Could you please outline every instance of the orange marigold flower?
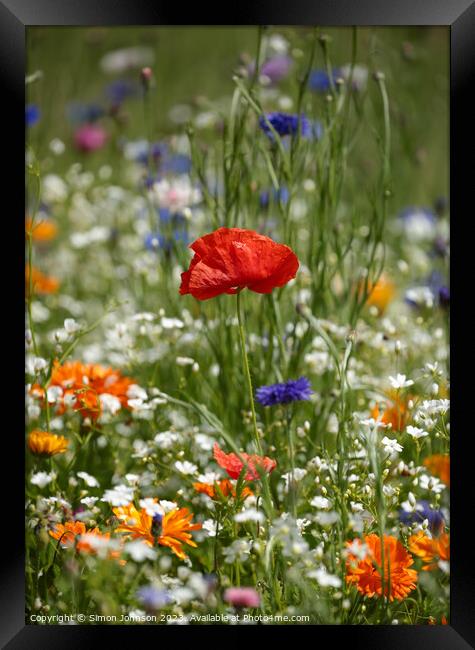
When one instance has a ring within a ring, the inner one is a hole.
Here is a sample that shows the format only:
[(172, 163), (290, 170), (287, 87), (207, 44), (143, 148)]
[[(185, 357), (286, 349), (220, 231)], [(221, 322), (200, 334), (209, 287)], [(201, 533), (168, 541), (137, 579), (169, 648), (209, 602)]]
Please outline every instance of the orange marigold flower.
[(69, 442), (65, 437), (56, 435), (47, 431), (43, 431), (36, 429), (28, 435), (28, 447), (33, 454), (41, 456), (48, 456), (48, 457), (65, 452), (68, 446)]
[[(230, 495), (235, 498), (236, 494), (235, 486), (228, 479), (224, 479), (211, 484), (197, 482), (193, 483), (193, 487), (197, 492), (206, 494), (208, 496), (213, 499), (219, 499), (221, 496), (226, 497)], [(249, 496), (253, 496), (253, 492), (248, 487), (244, 487), (241, 492), (241, 498), (245, 498)]]
[[(100, 396), (106, 394), (118, 399), (122, 408), (129, 408), (127, 392), (131, 386), (135, 383), (133, 379), (122, 376), (119, 371), (96, 364), (85, 364), (79, 361), (68, 361), (61, 366), (57, 360), (54, 362), (50, 385), (62, 388), (62, 395), (59, 405), (59, 413), (64, 412), (67, 401), (72, 400), (73, 409), (80, 412), (83, 417), (88, 417), (95, 420), (101, 415), (102, 409)], [(32, 394), (44, 397), (44, 389), (36, 384), (31, 387)]]
[(384, 313), (388, 304), (391, 302), (394, 297), (396, 292), (396, 288), (393, 282), (383, 274), (374, 285), (368, 284), (368, 296), (366, 302), (367, 306), (374, 306), (378, 308), (380, 314)]
[(438, 537), (430, 538), (422, 531), (418, 532), (409, 538), (409, 548), (412, 553), (421, 559), (425, 563), (421, 570), (429, 571), (437, 569), (439, 560), (446, 561), (450, 561), (450, 541), (448, 533), (443, 533)]
[(450, 488), (450, 456), (441, 454), (435, 454), (428, 457), (423, 461), (423, 465), (427, 467), (431, 473), (435, 475), (445, 484)]
[(69, 521), (64, 524), (56, 524), (55, 529), (49, 531), (50, 536), (59, 541), (62, 547), (65, 548), (73, 546), (77, 536), (82, 535), (86, 533), (86, 527), (84, 523), (80, 521)]
[(32, 240), (40, 243), (47, 242), (53, 239), (56, 235), (58, 230), (57, 225), (53, 221), (42, 219), (34, 224), (31, 218), (27, 218), (25, 225), (25, 230), (27, 235), (31, 234)]
[[(409, 568), (413, 563), (412, 557), (406, 550), (400, 541), (392, 536), (384, 535), (384, 591), (391, 601), (404, 599), (416, 587), (417, 573), (414, 569)], [(363, 560), (349, 552), (346, 563), (347, 574), (346, 579), (349, 584), (354, 584), (360, 593), (369, 597), (377, 595), (381, 596), (383, 592), (382, 586), (381, 567), (381, 544), (380, 537), (374, 533), (364, 537), (368, 552)], [(351, 547), (355, 543), (361, 546), (361, 542), (359, 539), (352, 542), (347, 542), (347, 546)]]
[(249, 481), (259, 479), (261, 475), (257, 467), (262, 471), (269, 473), (274, 470), (277, 464), (275, 460), (269, 458), (256, 455), (250, 455), (246, 453), (240, 453), (240, 455), (233, 453), (227, 454), (221, 450), (218, 444), (214, 443), (213, 451), (214, 457), (219, 466), (223, 468), (231, 478), (238, 479), (245, 464), (247, 470), (244, 479)]
[[(49, 294), (56, 293), (60, 284), (58, 279), (52, 276), (48, 276), (44, 274), (38, 269), (36, 267), (32, 267), (32, 272), (31, 277), (33, 293), (44, 294)], [(29, 293), (30, 278), (28, 265), (26, 266), (25, 271), (26, 293)]]
[[(110, 540), (110, 532), (101, 533), (98, 527), (94, 528), (89, 530), (85, 533), (80, 535), (76, 545), (77, 551), (89, 554), (96, 555), (98, 552), (98, 548), (95, 540), (107, 542)], [(109, 558), (118, 560), (121, 565), (126, 565), (126, 560), (120, 560), (120, 550), (109, 550), (108, 555)]]
[(390, 391), (388, 394), (388, 400), (386, 403), (386, 408), (381, 412), (378, 404), (371, 409), (371, 417), (376, 420), (380, 420), (385, 424), (391, 424), (392, 430), (398, 432), (403, 431), (410, 420), (410, 416), (408, 410), (408, 402), (411, 398), (411, 395), (405, 396), (394, 391)]
[[(157, 545), (167, 546), (181, 559), (186, 559), (186, 555), (182, 548), (182, 543), (194, 547), (198, 545), (193, 541), (190, 531), (201, 529), (202, 525), (198, 523), (191, 523), (193, 515), (187, 508), (176, 508), (163, 515), (158, 515), (158, 523), (155, 517), (149, 514), (145, 508), (138, 510), (132, 502), (126, 506), (113, 508), (114, 513), (121, 523), (117, 528), (117, 532), (125, 532), (131, 534), (133, 539), (141, 538), (151, 546)], [(158, 503), (157, 499), (153, 500)]]

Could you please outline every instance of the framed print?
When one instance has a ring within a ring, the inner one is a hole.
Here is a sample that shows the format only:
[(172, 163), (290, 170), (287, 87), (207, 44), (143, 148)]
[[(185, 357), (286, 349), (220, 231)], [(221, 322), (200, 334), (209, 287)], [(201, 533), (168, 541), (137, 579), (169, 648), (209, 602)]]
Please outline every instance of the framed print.
[[(7, 286), (21, 322), (13, 326), (10, 349), (24, 350), (25, 376), (9, 372), (6, 439), (13, 478), (6, 480), (4, 583), (0, 613), (2, 642), (5, 648), (83, 646), (112, 639), (192, 635), (257, 635), (284, 631), (326, 634), (364, 648), (473, 648), (472, 543), (467, 529), (472, 501), (470, 411), (469, 275), (471, 156), (473, 149), (473, 113), (468, 95), (473, 79), (475, 10), (469, 1), (400, 3), (386, 6), (339, 1), (250, 9), (230, 20), (201, 10), (195, 24), (179, 24), (196, 16), (149, 3), (1, 0), (0, 66), (5, 84), (8, 178), (19, 182), (13, 214)], [(26, 436), (12, 435), (23, 412)], [(16, 309), (23, 290), (25, 310)]]

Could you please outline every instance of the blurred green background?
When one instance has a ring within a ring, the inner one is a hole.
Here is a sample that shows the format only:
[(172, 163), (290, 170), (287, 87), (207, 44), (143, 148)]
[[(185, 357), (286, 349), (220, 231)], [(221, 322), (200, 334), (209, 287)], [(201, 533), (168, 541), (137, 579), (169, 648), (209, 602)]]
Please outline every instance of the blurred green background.
[[(257, 41), (257, 27), (161, 27), (93, 28), (31, 27), (27, 30), (28, 74), (41, 70), (42, 77), (27, 86), (27, 102), (37, 104), (41, 111), (41, 121), (28, 131), (28, 140), (47, 171), (63, 172), (79, 157), (71, 145), (74, 126), (68, 118), (68, 108), (72, 102), (97, 102), (107, 106), (105, 88), (112, 80), (125, 78), (138, 81), (139, 69), (120, 74), (106, 74), (100, 67), (100, 59), (110, 51), (133, 46), (151, 47), (154, 53), (153, 71), (155, 80), (152, 134), (154, 141), (183, 130), (183, 125), (178, 125), (169, 118), (169, 111), (177, 104), (194, 106), (194, 114), (198, 112), (196, 99), (201, 97), (214, 101), (229, 97), (233, 90), (232, 76), (243, 53), (254, 59)], [(357, 63), (368, 66), (370, 73), (381, 69), (386, 75), (390, 100), (393, 132), (393, 174), (397, 203), (430, 205), (436, 197), (448, 195), (449, 119), (449, 30), (444, 27), (377, 27), (358, 29)], [(125, 104), (126, 120), (119, 126), (110, 116), (101, 120), (112, 134), (132, 139), (146, 137), (141, 99), (128, 99)], [(321, 28), (332, 37), (330, 52), (332, 66), (343, 65), (351, 60), (351, 28)], [(268, 32), (281, 34), (290, 40), (293, 49), (303, 51), (302, 66), (310, 48), (311, 29), (303, 27), (274, 27)], [(95, 169), (106, 162), (112, 164), (111, 153), (119, 154), (112, 137), (109, 146), (82, 161), (87, 168)], [(295, 99), (297, 91), (297, 74), (280, 84), (283, 94)], [(63, 156), (52, 157), (48, 145), (53, 138), (59, 138), (67, 145)], [(322, 52), (317, 48), (314, 68), (323, 68)], [(369, 165), (375, 152), (368, 143)], [(368, 82), (371, 93), (376, 84)]]

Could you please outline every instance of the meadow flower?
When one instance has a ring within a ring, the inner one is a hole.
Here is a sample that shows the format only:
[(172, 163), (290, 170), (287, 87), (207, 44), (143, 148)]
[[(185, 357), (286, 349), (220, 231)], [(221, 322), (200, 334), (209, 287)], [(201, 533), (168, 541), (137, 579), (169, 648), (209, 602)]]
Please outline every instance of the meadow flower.
[(274, 288), (283, 286), (295, 277), (299, 264), (297, 257), (289, 247), (276, 243), (269, 238), (252, 231), (238, 228), (221, 228), (197, 240), (189, 246), (195, 253), (188, 270), (181, 275), (180, 294), (190, 294), (201, 301), (223, 294), (233, 294), (246, 287), (258, 293), (270, 293)]
[(145, 66), (150, 66), (154, 63), (155, 57), (153, 49), (149, 47), (138, 46), (136, 47), (129, 47), (111, 51), (104, 55), (100, 62), (100, 67), (105, 73), (112, 74), (120, 74), (130, 70), (142, 68)]
[(88, 487), (99, 487), (99, 483), (97, 479), (86, 472), (82, 471), (78, 472), (77, 471), (77, 476), (83, 480), (85, 480), (84, 481)]
[(309, 78), (308, 83), (309, 88), (315, 92), (328, 92), (331, 88), (331, 81), (335, 83), (336, 79), (341, 76), (340, 70), (338, 68), (334, 68), (331, 74), (331, 80), (326, 70), (321, 69), (313, 70), (310, 74)]
[(412, 438), (417, 439), (428, 436), (429, 434), (428, 432), (423, 430), (423, 429), (409, 425), (406, 429), (407, 434), (411, 436)]
[(121, 506), (126, 506), (133, 499), (134, 493), (134, 487), (123, 485), (118, 485), (113, 488), (106, 490), (103, 497), (101, 501), (108, 503), (112, 506), (120, 507)]
[(132, 502), (124, 506), (113, 508), (114, 515), (118, 518), (120, 523), (115, 532), (124, 532), (130, 534), (133, 539), (141, 539), (151, 546), (159, 545), (168, 547), (181, 559), (186, 559), (186, 555), (182, 548), (182, 543), (196, 548), (196, 544), (193, 540), (190, 531), (201, 529), (202, 525), (198, 523), (191, 524), (193, 515), (185, 508), (177, 508), (168, 512), (156, 520), (157, 515), (151, 516), (145, 507), (138, 511)]
[[(136, 383), (130, 378), (122, 376), (119, 371), (96, 364), (85, 364), (79, 361), (69, 361), (62, 364), (55, 360), (51, 377), (50, 386), (62, 388), (63, 393), (59, 407), (59, 412), (64, 412), (68, 404), (72, 405), (73, 410), (78, 411), (85, 417), (89, 417), (94, 420), (98, 418), (105, 407), (114, 412), (118, 410), (119, 405), (123, 408), (129, 408), (127, 392), (130, 386)], [(35, 385), (31, 389), (42, 397), (45, 393), (41, 386)]]
[(74, 545), (78, 536), (83, 535), (88, 532), (84, 523), (80, 521), (68, 521), (63, 524), (59, 523), (55, 524), (54, 529), (49, 531), (49, 534), (53, 539), (58, 540), (63, 548), (67, 548)]
[(223, 597), (224, 600), (237, 608), (255, 608), (260, 606), (260, 597), (256, 590), (250, 587), (233, 587), (225, 590)]
[(296, 401), (304, 401), (310, 399), (312, 392), (309, 380), (305, 377), (301, 377), (296, 380), (289, 380), (285, 382), (266, 386), (262, 386), (256, 390), (256, 400), (264, 406), (270, 406), (280, 404), (287, 404)]
[(34, 455), (50, 457), (57, 454), (64, 453), (67, 449), (69, 442), (65, 437), (56, 435), (46, 431), (35, 429), (28, 435), (28, 447)]
[(449, 535), (445, 532), (436, 537), (428, 537), (424, 531), (420, 531), (413, 535), (409, 539), (409, 548), (412, 553), (421, 559), (425, 563), (421, 570), (430, 571), (437, 569), (439, 561), (448, 562), (450, 558), (450, 544)]
[[(236, 496), (235, 485), (228, 479), (224, 479), (222, 480), (217, 480), (213, 483), (197, 482), (193, 483), (193, 488), (199, 493), (205, 494), (214, 500), (218, 500), (224, 497), (225, 498), (231, 495), (234, 499)], [(242, 499), (253, 495), (253, 492), (247, 487), (243, 487), (240, 495)]]
[(152, 585), (147, 585), (138, 589), (136, 595), (141, 604), (148, 610), (156, 610), (165, 606), (171, 602), (170, 596), (167, 590), (158, 588)]
[[(408, 596), (410, 592), (416, 588), (417, 576), (417, 571), (410, 568), (413, 563), (412, 557), (405, 549), (401, 542), (392, 536), (384, 535), (384, 556), (385, 560), (384, 573), (385, 578), (384, 593), (392, 603), (394, 599), (401, 600)], [(360, 593), (369, 597), (379, 596), (383, 595), (382, 579), (380, 571), (377, 567), (381, 567), (381, 541), (379, 535), (371, 534), (364, 537), (367, 553), (363, 560), (351, 554), (347, 554), (346, 567), (347, 571), (346, 580), (348, 584), (354, 584)], [(361, 544), (360, 540), (354, 540), (346, 543), (348, 548), (353, 544)]]
[(259, 117), (259, 125), (262, 130), (267, 136), (269, 140), (274, 141), (274, 135), (268, 123), (270, 123), (277, 134), (281, 136), (295, 136), (300, 129), (300, 134), (304, 137), (311, 135), (311, 129), (309, 121), (303, 114), (301, 116), (285, 113), (275, 112), (266, 114), (264, 119), (264, 116)]
[[(55, 277), (46, 275), (37, 268), (33, 266), (31, 272), (31, 281), (33, 293), (43, 294), (43, 295), (56, 293), (58, 291), (60, 284), (59, 280)], [(29, 267), (26, 265), (25, 272), (26, 293), (29, 293), (30, 276)]]
[(84, 152), (92, 152), (101, 149), (106, 143), (108, 136), (106, 131), (101, 126), (92, 124), (87, 124), (77, 129), (74, 135), (74, 143), (77, 149)]
[(25, 230), (27, 235), (31, 235), (33, 241), (37, 243), (43, 243), (48, 242), (55, 238), (59, 229), (53, 220), (42, 218), (34, 222), (31, 218), (27, 218), (25, 225)]
[(27, 127), (31, 127), (39, 121), (41, 113), (37, 105), (33, 104), (30, 104), (25, 107), (25, 123)]
[[(395, 296), (396, 292), (396, 287), (392, 280), (390, 280), (384, 273), (375, 284), (369, 283), (367, 289), (368, 295), (366, 301), (366, 305), (370, 307), (376, 307), (381, 315), (383, 314), (389, 304)], [(363, 284), (361, 282), (359, 291), (361, 292), (363, 288)]]
[(380, 441), (384, 449), (384, 452), (388, 454), (392, 454), (400, 452), (403, 450), (403, 447), (398, 443), (396, 439), (391, 439), (386, 436)]
[(445, 484), (441, 483), (439, 479), (425, 474), (421, 474), (418, 478), (418, 483), (421, 489), (426, 489), (437, 494), (441, 493), (445, 488)]
[(435, 508), (431, 508), (429, 502), (425, 500), (415, 501), (413, 506), (409, 501), (401, 503), (402, 508), (399, 514), (400, 521), (406, 525), (415, 524), (421, 524), (427, 519), (430, 532), (434, 534), (441, 532), (445, 524), (445, 519), (441, 511)]
[(248, 558), (250, 554), (252, 548), (252, 544), (248, 539), (240, 538), (233, 541), (231, 545), (222, 549), (223, 554), (225, 563), (229, 564), (233, 564), (235, 562), (245, 562)]
[(424, 459), (423, 465), (428, 468), (431, 473), (436, 475), (444, 484), (450, 487), (450, 456), (442, 454), (434, 454)]
[(42, 488), (49, 484), (56, 478), (56, 474), (53, 472), (48, 473), (43, 471), (41, 471), (32, 475), (30, 480), (32, 484)]
[[(269, 58), (265, 61), (262, 64), (259, 71), (260, 75), (268, 79), (271, 84), (276, 84), (287, 76), (292, 68), (293, 62), (292, 58), (286, 55), (278, 55)], [(255, 63), (252, 63), (248, 69), (250, 75), (254, 74), (255, 70)]]
[(317, 580), (318, 584), (322, 587), (330, 587), (337, 588), (341, 587), (342, 582), (338, 576), (328, 573), (325, 568), (321, 568), (313, 570), (307, 572), (307, 577)]
[(406, 375), (397, 373), (396, 377), (389, 376), (389, 380), (392, 388), (397, 390), (408, 387), (414, 384), (414, 381), (406, 378)]
[(328, 498), (320, 496), (316, 496), (310, 501), (310, 505), (318, 509), (328, 509), (332, 506), (331, 502)]
[(401, 230), (410, 241), (414, 243), (424, 242), (431, 239), (435, 236), (437, 219), (435, 215), (431, 209), (427, 208), (408, 207), (401, 211), (398, 216)]
[(174, 465), (178, 472), (179, 472), (186, 475), (191, 475), (196, 473), (198, 468), (196, 465), (188, 461), (176, 461)]
[(155, 560), (157, 556), (156, 550), (150, 546), (150, 545), (139, 539), (129, 542), (125, 543), (124, 550), (134, 561), (138, 562), (142, 562), (146, 560)]
[(371, 416), (376, 420), (380, 421), (386, 425), (391, 425), (392, 430), (396, 432), (403, 431), (409, 419), (409, 411), (408, 406), (411, 396), (402, 395), (394, 390), (388, 393), (388, 400), (386, 403), (386, 407), (381, 413), (380, 407), (377, 403), (371, 410)]
[(244, 467), (246, 467), (245, 480), (255, 480), (260, 478), (260, 472), (270, 473), (274, 470), (277, 464), (275, 460), (269, 458), (256, 455), (252, 455), (242, 452), (238, 455), (234, 453), (227, 454), (219, 448), (218, 443), (215, 443), (213, 449), (214, 458), (220, 467), (224, 469), (232, 479), (238, 479)]

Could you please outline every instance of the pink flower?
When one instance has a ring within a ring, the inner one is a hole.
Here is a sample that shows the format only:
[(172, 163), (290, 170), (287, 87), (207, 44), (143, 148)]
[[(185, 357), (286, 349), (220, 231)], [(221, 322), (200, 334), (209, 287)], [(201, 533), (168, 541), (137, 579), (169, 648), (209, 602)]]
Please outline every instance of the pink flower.
[(260, 597), (256, 590), (250, 587), (233, 587), (226, 590), (224, 594), (224, 600), (236, 607), (259, 607), (260, 603)]
[(101, 126), (89, 124), (86, 124), (77, 130), (74, 135), (74, 143), (79, 150), (86, 152), (91, 152), (99, 149), (103, 147), (107, 139), (107, 133)]

